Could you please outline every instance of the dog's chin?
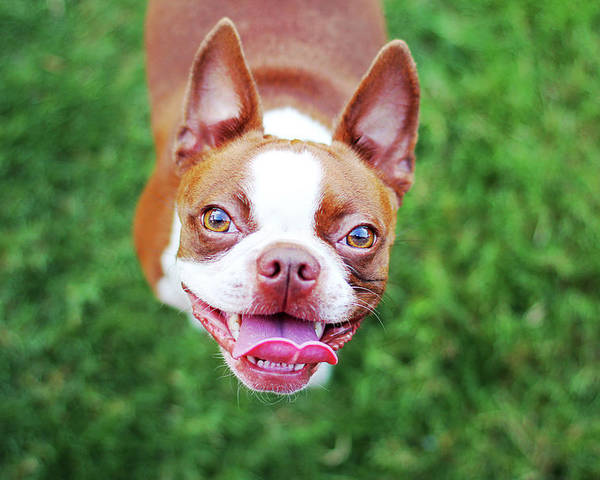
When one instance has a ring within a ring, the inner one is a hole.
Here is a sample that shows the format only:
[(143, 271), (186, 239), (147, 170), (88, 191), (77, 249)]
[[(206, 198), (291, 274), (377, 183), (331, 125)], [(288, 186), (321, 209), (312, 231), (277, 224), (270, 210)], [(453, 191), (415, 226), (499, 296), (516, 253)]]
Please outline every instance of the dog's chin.
[(255, 391), (270, 392), (281, 394), (291, 394), (301, 390), (306, 387), (312, 375), (318, 368), (319, 364), (306, 364), (297, 371), (281, 371), (269, 370), (260, 367), (252, 362), (245, 356), (235, 360), (228, 351), (221, 347), (224, 359), (232, 371), (245, 386)]
[[(240, 315), (232, 315), (210, 306), (197, 297), (190, 289), (183, 287), (191, 301), (193, 314), (196, 320), (207, 330), (219, 345), (225, 360), (232, 371), (245, 386), (256, 391), (272, 392), (280, 394), (291, 394), (306, 387), (311, 377), (317, 370), (321, 361), (298, 363), (301, 359), (295, 362), (281, 362), (282, 358), (268, 358), (266, 354), (263, 359), (256, 355), (245, 354), (234, 357), (233, 353), (236, 346), (237, 335), (231, 331), (236, 329), (231, 322), (231, 316), (240, 317)], [(340, 349), (349, 341), (360, 326), (360, 318), (350, 321), (324, 325), (319, 341), (321, 353), (326, 350), (327, 359), (328, 363), (337, 363), (337, 358), (333, 352)]]

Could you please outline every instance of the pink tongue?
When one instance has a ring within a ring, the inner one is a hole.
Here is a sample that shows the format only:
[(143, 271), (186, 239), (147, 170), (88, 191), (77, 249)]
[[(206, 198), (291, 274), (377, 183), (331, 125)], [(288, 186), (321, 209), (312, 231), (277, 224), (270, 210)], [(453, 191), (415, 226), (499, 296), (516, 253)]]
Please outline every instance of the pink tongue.
[(232, 353), (233, 358), (239, 358), (246, 355), (251, 355), (263, 359), (275, 362), (294, 363), (311, 363), (326, 362), (333, 365), (337, 364), (337, 356), (332, 348), (318, 339), (315, 332), (313, 323), (295, 319), (285, 314), (268, 316), (258, 315), (243, 315), (240, 332)]

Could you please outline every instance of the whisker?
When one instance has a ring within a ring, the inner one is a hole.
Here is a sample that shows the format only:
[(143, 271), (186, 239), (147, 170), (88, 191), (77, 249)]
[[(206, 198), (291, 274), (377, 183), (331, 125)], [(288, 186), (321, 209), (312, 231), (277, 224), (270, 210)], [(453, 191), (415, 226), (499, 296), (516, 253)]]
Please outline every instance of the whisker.
[(376, 300), (382, 303), (386, 303), (387, 298), (384, 298), (382, 293), (378, 293), (365, 287), (352, 285), (352, 287), (356, 292), (358, 294), (364, 293), (371, 294), (375, 296)]
[(355, 268), (350, 265), (346, 262), (344, 262), (344, 265), (353, 273), (355, 277), (364, 282), (384, 282), (388, 279), (386, 278), (367, 278), (361, 275), (361, 273)]
[(375, 316), (379, 316), (379, 315), (373, 307), (367, 304), (364, 304), (353, 302), (353, 305), (357, 307), (361, 308), (369, 312), (369, 314), (373, 314)]
[(354, 285), (351, 287), (356, 290), (362, 290), (369, 293), (374, 295), (379, 298), (380, 296), (380, 294), (368, 288), (362, 286)]
[(216, 378), (219, 380), (220, 380), (228, 378), (235, 378), (235, 375), (233, 373), (229, 372), (221, 375)]
[(386, 328), (378, 312), (371, 306), (367, 304), (355, 302), (351, 304), (356, 307), (361, 308), (365, 310), (370, 314), (377, 319), (378, 322), (384, 330), (384, 332)]

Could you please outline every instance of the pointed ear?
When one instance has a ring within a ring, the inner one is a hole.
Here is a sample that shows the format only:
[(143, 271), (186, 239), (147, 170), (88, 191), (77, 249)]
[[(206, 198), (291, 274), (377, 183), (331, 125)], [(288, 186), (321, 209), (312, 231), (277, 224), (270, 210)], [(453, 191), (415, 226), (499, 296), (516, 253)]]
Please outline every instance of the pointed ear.
[(195, 57), (189, 79), (185, 98), (183, 122), (179, 129), (175, 144), (175, 158), (177, 169), (180, 174), (196, 162), (203, 151), (220, 146), (252, 130), (262, 130), (262, 114), (258, 92), (243, 53), (239, 36), (233, 23), (227, 18), (222, 18), (207, 36), (201, 45)]
[(379, 173), (384, 182), (395, 191), (399, 201), (412, 185), (415, 159), (414, 150), (417, 138), (419, 99), (419, 87), (415, 64), (405, 43), (399, 40), (394, 40), (383, 47), (379, 53), (351, 99), (346, 106), (334, 132), (333, 139), (346, 143), (366, 162)]

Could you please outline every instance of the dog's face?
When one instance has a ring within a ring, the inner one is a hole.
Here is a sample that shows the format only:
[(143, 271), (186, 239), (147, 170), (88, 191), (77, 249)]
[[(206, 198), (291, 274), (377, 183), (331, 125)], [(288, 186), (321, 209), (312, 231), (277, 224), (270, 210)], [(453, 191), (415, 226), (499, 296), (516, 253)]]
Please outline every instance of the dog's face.
[[(195, 315), (220, 344), (228, 364), (247, 386), (258, 390), (293, 391), (304, 386), (320, 362), (337, 363), (335, 351), (350, 339), (364, 316), (377, 304), (386, 283), (389, 250), (394, 238), (395, 198), (372, 171), (341, 145), (337, 148), (258, 137), (251, 136), (208, 155), (184, 176), (178, 201), (178, 210), (182, 225), (177, 265), (180, 277), (192, 301)], [(271, 338), (289, 338), (295, 345)]]
[(194, 315), (219, 344), (229, 366), (244, 384), (255, 390), (291, 393), (304, 387), (321, 362), (337, 363), (336, 351), (351, 339), (363, 317), (375, 308), (385, 288), (390, 248), (393, 243), (396, 211), (400, 200), (412, 183), (418, 102), (418, 88), (414, 66), (405, 46), (396, 41), (383, 49), (346, 108), (335, 131), (331, 145), (277, 139), (262, 134), (260, 105), (255, 85), (245, 63), (236, 32), (230, 22), (222, 21), (202, 44), (194, 63), (187, 96), (184, 119), (176, 142), (175, 159), (182, 177), (176, 202), (181, 228), (177, 265), (182, 285), (191, 300)]

